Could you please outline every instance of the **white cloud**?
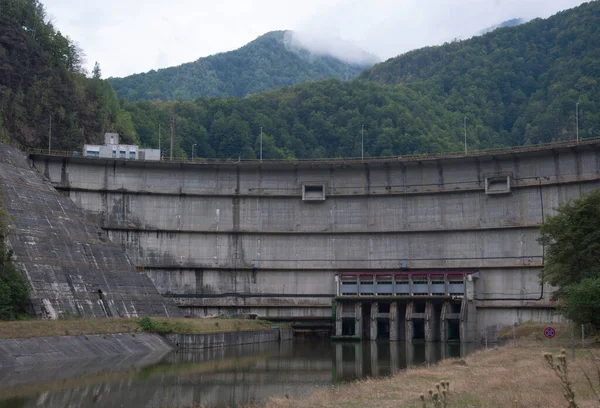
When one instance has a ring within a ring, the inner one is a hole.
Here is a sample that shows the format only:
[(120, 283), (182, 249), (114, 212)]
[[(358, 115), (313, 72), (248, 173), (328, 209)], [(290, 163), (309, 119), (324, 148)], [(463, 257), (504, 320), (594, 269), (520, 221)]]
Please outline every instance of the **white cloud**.
[(548, 16), (558, 11), (581, 4), (581, 0), (316, 0), (173, 0), (169, 2), (154, 0), (42, 0), (57, 28), (80, 44), (87, 56), (88, 70), (98, 60), (105, 76), (122, 76), (192, 61), (200, 57), (238, 48), (268, 31), (289, 29), (310, 34), (311, 41), (317, 45), (319, 37), (336, 37), (353, 43), (365, 50), (385, 59), (417, 47), (442, 43), (457, 37), (466, 38), (482, 29), (515, 17), (531, 18)]

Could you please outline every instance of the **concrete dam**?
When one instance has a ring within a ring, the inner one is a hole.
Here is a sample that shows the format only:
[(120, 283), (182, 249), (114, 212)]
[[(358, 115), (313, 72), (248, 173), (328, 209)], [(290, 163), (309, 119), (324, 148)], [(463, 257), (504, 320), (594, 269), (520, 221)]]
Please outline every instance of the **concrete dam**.
[(205, 162), (185, 163), (106, 159), (30, 154), (31, 165), (79, 207), (94, 215), (112, 242), (122, 244), (139, 273), (147, 275), (161, 294), (169, 297), (189, 316), (248, 313), (275, 320), (331, 320), (333, 299), (336, 334), (374, 338), (388, 336), (393, 340), (451, 340), (472, 341), (496, 334), (498, 329), (518, 322), (558, 320), (550, 300), (551, 288), (539, 284), (545, 249), (536, 241), (539, 228), (558, 206), (600, 186), (600, 142), (583, 142), (464, 156), (351, 160), (217, 163)]

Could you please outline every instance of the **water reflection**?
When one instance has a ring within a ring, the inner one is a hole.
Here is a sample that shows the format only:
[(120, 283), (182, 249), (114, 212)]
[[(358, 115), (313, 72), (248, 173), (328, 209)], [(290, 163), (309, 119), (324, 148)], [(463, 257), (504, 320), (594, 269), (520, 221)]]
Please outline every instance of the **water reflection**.
[(386, 376), (410, 366), (434, 363), (443, 358), (464, 356), (470, 351), (466, 345), (430, 343), (413, 345), (400, 342), (331, 343), (325, 340), (297, 340), (283, 343), (266, 343), (230, 348), (211, 349), (193, 352), (173, 352), (159, 362), (143, 364), (139, 358), (126, 368), (121, 361), (120, 370), (102, 371), (100, 361), (93, 371), (87, 363), (83, 372), (69, 367), (70, 378), (63, 376), (59, 379), (44, 376), (44, 367), (29, 372), (0, 370), (0, 379), (19, 378), (18, 382), (0, 381), (0, 407), (129, 407), (136, 408), (206, 406), (234, 406), (261, 402), (272, 396), (303, 397), (319, 387), (353, 380), (367, 376)]

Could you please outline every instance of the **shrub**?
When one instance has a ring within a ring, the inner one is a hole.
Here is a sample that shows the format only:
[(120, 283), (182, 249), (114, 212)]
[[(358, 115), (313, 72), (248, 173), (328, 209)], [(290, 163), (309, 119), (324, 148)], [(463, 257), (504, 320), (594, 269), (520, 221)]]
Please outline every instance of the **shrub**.
[(27, 285), (24, 279), (17, 271), (12, 259), (12, 251), (8, 250), (6, 243), (7, 239), (8, 230), (7, 214), (5, 210), (0, 207), (0, 320), (14, 320), (28, 317), (27, 311), (30, 305)]

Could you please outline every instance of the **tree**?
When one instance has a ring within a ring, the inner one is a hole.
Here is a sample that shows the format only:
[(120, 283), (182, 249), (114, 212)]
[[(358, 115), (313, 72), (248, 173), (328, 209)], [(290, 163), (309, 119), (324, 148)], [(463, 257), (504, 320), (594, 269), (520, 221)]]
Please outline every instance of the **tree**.
[[(546, 247), (546, 257), (542, 275), (543, 281), (557, 288), (553, 297), (561, 302), (561, 310), (567, 317), (580, 323), (594, 323), (590, 319), (593, 310), (599, 310), (597, 299), (600, 299), (600, 188), (587, 194), (576, 200), (566, 203), (557, 209), (557, 215), (550, 217), (541, 228), (541, 235), (538, 241)], [(600, 322), (597, 317), (595, 323)]]
[(95, 62), (95, 64), (92, 73), (92, 77), (95, 79), (101, 79), (101, 71), (100, 66), (98, 62)]

